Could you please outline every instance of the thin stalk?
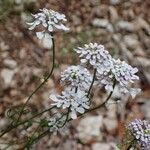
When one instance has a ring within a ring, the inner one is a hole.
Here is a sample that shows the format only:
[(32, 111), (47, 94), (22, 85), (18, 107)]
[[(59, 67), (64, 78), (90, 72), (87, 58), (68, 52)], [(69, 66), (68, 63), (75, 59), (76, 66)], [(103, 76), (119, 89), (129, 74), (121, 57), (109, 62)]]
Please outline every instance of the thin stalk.
[(50, 111), (52, 109), (56, 107), (54, 106), (50, 108), (49, 108), (38, 113), (28, 119), (21, 122), (17, 124), (8, 126), (7, 128), (0, 136), (1, 137), (12, 130), (13, 129), (31, 120), (41, 115), (46, 112)]
[[(112, 90), (106, 99), (103, 103), (97, 106), (86, 111), (85, 112), (84, 114), (79, 114), (78, 117), (80, 117), (84, 115), (85, 114), (100, 108), (104, 106), (105, 106), (105, 105), (111, 97), (113, 93), (114, 89), (113, 91)], [(116, 80), (114, 80), (113, 89), (115, 88), (116, 82)], [(71, 121), (73, 119), (71, 118), (67, 121)]]
[(127, 150), (131, 150), (129, 149), (132, 148), (134, 144), (134, 143), (136, 140), (137, 139), (133, 139), (130, 143), (130, 144), (127, 148)]
[(33, 91), (24, 104), (21, 110), (18, 118), (16, 123), (19, 121), (23, 113), (24, 109), (29, 101), (36, 92), (44, 85), (51, 76), (53, 72), (55, 65), (55, 43), (54, 38), (52, 33), (51, 32), (52, 39), (52, 43), (53, 49), (52, 47), (53, 57), (52, 62), (52, 66), (51, 70), (48, 75), (40, 85)]
[[(83, 114), (79, 114), (78, 117), (80, 117), (87, 113), (88, 113), (102, 107), (106, 104), (112, 95), (113, 93), (113, 91), (111, 92), (110, 93), (104, 102), (96, 107), (92, 108), (93, 109), (88, 110)], [(45, 136), (49, 133), (49, 129), (45, 131), (36, 138), (35, 137), (34, 142), (39, 140)], [(65, 123), (64, 121), (64, 125), (68, 122), (72, 120), (72, 118), (69, 118), (69, 112), (68, 114), (69, 110), (66, 115), (67, 115), (66, 118)], [(117, 81), (114, 81), (113, 90), (115, 88), (116, 82)], [(62, 125), (60, 128), (63, 127)], [(23, 147), (26, 148), (26, 146)]]
[(86, 111), (86, 113), (89, 112), (93, 111), (104, 106), (108, 101), (111, 97), (112, 95), (116, 84), (116, 80), (114, 80), (113, 88), (113, 92), (112, 90), (104, 102), (96, 107), (93, 108)]
[[(104, 106), (108, 101), (112, 95), (113, 93), (113, 91), (111, 92), (110, 93), (106, 99), (103, 103), (89, 110), (88, 110), (83, 114), (79, 114), (78, 117), (80, 117), (87, 113), (95, 110)], [(34, 142), (33, 140), (31, 144), (33, 144), (33, 143), (38, 141), (49, 133), (49, 129), (45, 131), (36, 138), (35, 137)], [(63, 127), (66, 123), (72, 120), (72, 118), (69, 118), (69, 108), (68, 111), (66, 115), (67, 115), (66, 118), (66, 119), (63, 125), (59, 127), (59, 128)], [(115, 80), (113, 85), (113, 89), (114, 89), (116, 84), (116, 80)], [(25, 149), (27, 145), (25, 145), (24, 147)]]
[(89, 97), (90, 94), (95, 80), (96, 76), (96, 74), (97, 70), (95, 69), (94, 68), (94, 72), (92, 81), (90, 87), (88, 91), (88, 93), (87, 97)]
[(27, 143), (21, 148), (23, 149), (27, 148), (29, 150), (34, 143), (39, 141), (39, 140), (45, 136), (49, 133), (49, 129), (48, 129), (43, 132), (37, 137), (33, 139), (34, 140), (30, 142), (32, 143)]
[(68, 111), (66, 115), (66, 118), (63, 124), (64, 125), (59, 126), (59, 128), (65, 127), (63, 126), (67, 123), (69, 116), (70, 108), (69, 106)]

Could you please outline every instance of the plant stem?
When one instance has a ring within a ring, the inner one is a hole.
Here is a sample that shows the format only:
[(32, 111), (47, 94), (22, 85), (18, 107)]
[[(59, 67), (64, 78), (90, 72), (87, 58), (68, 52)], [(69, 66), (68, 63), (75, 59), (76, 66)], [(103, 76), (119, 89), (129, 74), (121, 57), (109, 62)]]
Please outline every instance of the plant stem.
[(28, 148), (27, 149), (29, 150), (34, 143), (35, 142), (37, 142), (42, 138), (48, 133), (49, 133), (49, 129), (43, 132), (37, 137), (33, 139), (30, 143), (26, 143), (23, 147), (22, 149)]
[(55, 43), (53, 35), (53, 33), (51, 33), (52, 39), (52, 43), (53, 49), (52, 47), (53, 55), (52, 66), (51, 70), (48, 75), (40, 85), (33, 91), (24, 104), (21, 110), (18, 118), (16, 123), (18, 123), (18, 122), (20, 119), (23, 113), (24, 109), (29, 101), (36, 92), (44, 85), (51, 76), (53, 72), (55, 65)]
[[(83, 114), (79, 114), (78, 117), (80, 117), (87, 113), (88, 113), (102, 107), (106, 104), (112, 95), (113, 93), (113, 92), (112, 90), (106, 99), (103, 103), (89, 110), (88, 110)], [(45, 131), (36, 138), (35, 137), (34, 142), (39, 140), (43, 137), (49, 133), (49, 129)], [(68, 122), (74, 119), (70, 118), (69, 117), (69, 112), (68, 114), (69, 110), (66, 115), (67, 115), (66, 118), (65, 122), (64, 122), (63, 126), (59, 127), (61, 128), (62, 127)], [(115, 80), (113, 85), (113, 89), (114, 89), (116, 84), (116, 80)], [(27, 146), (23, 147), (26, 148), (26, 147)]]
[(95, 69), (94, 68), (94, 72), (92, 81), (90, 87), (88, 91), (88, 93), (87, 97), (89, 97), (91, 91), (96, 77), (96, 74), (97, 70)]
[[(79, 114), (78, 117), (80, 117), (84, 115), (85, 114), (100, 108), (104, 106), (108, 101), (111, 97), (113, 93), (114, 89), (113, 91), (112, 90), (106, 99), (103, 103), (97, 106), (86, 111), (85, 112), (84, 114)], [(114, 80), (113, 89), (115, 88), (116, 82), (116, 80)], [(73, 119), (71, 118), (67, 121), (71, 121)]]
[(30, 118), (21, 122), (17, 124), (8, 126), (7, 128), (0, 136), (1, 137), (12, 130), (13, 129), (31, 120), (41, 115), (46, 112), (50, 111), (52, 109), (56, 107), (54, 106), (52, 107), (42, 111), (41, 112), (36, 114)]

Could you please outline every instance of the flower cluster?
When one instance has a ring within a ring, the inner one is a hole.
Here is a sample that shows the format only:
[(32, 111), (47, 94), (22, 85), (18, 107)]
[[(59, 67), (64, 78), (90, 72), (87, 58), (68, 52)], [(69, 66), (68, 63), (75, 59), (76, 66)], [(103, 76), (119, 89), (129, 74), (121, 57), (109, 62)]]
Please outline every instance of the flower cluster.
[(98, 81), (100, 83), (104, 85), (106, 90), (111, 91), (113, 90), (113, 80), (116, 80), (117, 82), (118, 88), (119, 88), (121, 93), (125, 93), (129, 92), (133, 99), (140, 91), (140, 89), (136, 88), (130, 88), (129, 85), (133, 83), (134, 83), (135, 80), (139, 80), (139, 77), (136, 75), (134, 74), (138, 72), (138, 69), (136, 68), (134, 68), (126, 63), (127, 62), (121, 61), (119, 60), (121, 59), (112, 59), (112, 64), (114, 64), (110, 67), (110, 71), (108, 72), (105, 71), (102, 75), (100, 74), (97, 75)]
[(130, 84), (134, 83), (135, 80), (139, 80), (139, 76), (135, 75), (138, 71), (138, 69), (133, 67), (129, 65), (125, 62), (120, 60), (121, 59), (114, 59), (104, 47), (103, 45), (99, 45), (96, 43), (92, 43), (88, 44), (84, 44), (86, 45), (82, 48), (81, 46), (74, 50), (79, 54), (81, 54), (79, 56), (81, 59), (81, 63), (86, 64), (84, 63), (89, 63), (91, 66), (97, 70), (97, 83), (100, 85), (104, 85), (106, 90), (109, 91), (113, 91), (113, 84), (115, 80), (119, 88), (121, 93), (125, 93), (129, 92), (133, 98), (140, 92), (140, 89), (132, 88), (130, 88)]
[(61, 75), (61, 83), (66, 85), (70, 85), (72, 89), (73, 88), (79, 88), (81, 90), (88, 90), (89, 87), (91, 83), (92, 79), (90, 72), (85, 68), (79, 65), (77, 66), (71, 66), (66, 69)]
[(77, 49), (74, 50), (79, 54), (80, 54), (79, 56), (81, 59), (81, 63), (90, 63), (90, 65), (91, 65), (98, 70), (99, 73), (103, 73), (103, 71), (107, 71), (107, 70), (111, 65), (111, 56), (107, 50), (106, 51), (103, 45), (99, 45), (96, 43), (91, 43), (89, 44), (85, 44), (83, 48), (82, 47), (78, 47)]
[(66, 117), (61, 115), (60, 113), (56, 113), (56, 115), (55, 115), (48, 120), (48, 127), (50, 128), (50, 132), (58, 132), (62, 133), (62, 130), (64, 132), (67, 128), (69, 125), (70, 124), (65, 124), (66, 118)]
[(37, 37), (40, 39), (42, 39), (45, 35), (46, 33), (53, 32), (54, 29), (62, 30), (66, 31), (70, 29), (64, 25), (63, 22), (66, 22), (67, 20), (64, 14), (61, 14), (53, 10), (49, 10), (45, 8), (44, 9), (40, 9), (40, 12), (36, 14), (32, 15), (34, 17), (34, 21), (30, 23), (26, 23), (30, 26), (29, 29), (30, 30), (32, 30), (36, 28), (37, 27), (41, 26), (43, 29), (43, 31), (37, 32), (36, 33)]
[(136, 119), (128, 125), (129, 132), (130, 131), (133, 135), (135, 139), (136, 139), (143, 150), (149, 150), (150, 148), (150, 124), (144, 120), (145, 121), (143, 121), (139, 119)]
[(71, 118), (73, 119), (77, 118), (77, 113), (84, 113), (85, 109), (89, 109), (89, 100), (87, 91), (89, 92), (90, 87), (92, 83), (92, 78), (90, 73), (87, 69), (83, 67), (83, 65), (89, 63), (96, 71), (97, 69), (96, 76), (96, 77), (98, 85), (104, 85), (106, 90), (109, 91), (113, 91), (114, 82), (117, 84), (121, 93), (125, 93), (129, 92), (133, 98), (134, 98), (139, 91), (140, 93), (140, 89), (130, 88), (130, 84), (139, 79), (139, 77), (134, 73), (137, 73), (138, 69), (132, 67), (125, 62), (118, 59), (117, 60), (113, 58), (112, 57), (106, 49), (101, 45), (96, 44), (98, 43), (89, 43), (91, 44), (86, 44), (83, 48), (79, 47), (75, 50), (76, 52), (80, 54), (81, 59), (81, 63), (82, 65), (68, 67), (61, 75), (61, 83), (68, 86), (68, 88), (63, 91), (61, 95), (56, 95), (58, 96), (51, 95), (50, 97), (54, 102), (55, 103), (51, 104), (63, 109), (67, 108), (70, 109), (71, 113)]
[(78, 91), (77, 92), (73, 91), (69, 90), (71, 89), (65, 89), (67, 90), (63, 91), (61, 95), (50, 95), (50, 99), (54, 101), (55, 102), (51, 105), (57, 106), (58, 108), (62, 107), (63, 109), (68, 108), (71, 112), (71, 117), (72, 119), (76, 119), (77, 117), (77, 112), (81, 113), (82, 114), (84, 113), (86, 109), (89, 109), (89, 99), (87, 97), (87, 93), (85, 93), (85, 92), (78, 89)]

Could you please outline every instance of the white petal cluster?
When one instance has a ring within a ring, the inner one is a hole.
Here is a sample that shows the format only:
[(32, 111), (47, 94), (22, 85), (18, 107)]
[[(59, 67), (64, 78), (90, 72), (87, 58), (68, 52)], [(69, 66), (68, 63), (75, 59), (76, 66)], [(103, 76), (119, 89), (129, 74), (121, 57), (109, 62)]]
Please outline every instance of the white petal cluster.
[(89, 71), (85, 68), (79, 65), (77, 66), (71, 66), (67, 68), (63, 73), (62, 71), (61, 78), (61, 83), (67, 85), (68, 85), (72, 88), (79, 88), (81, 90), (85, 90), (85, 91), (89, 89), (87, 88), (89, 88), (92, 81), (92, 77)]
[(111, 67), (111, 56), (107, 50), (105, 49), (103, 45), (100, 45), (96, 43), (91, 43), (89, 44), (85, 44), (83, 48), (82, 47), (78, 47), (78, 48), (74, 50), (79, 54), (79, 56), (81, 59), (81, 63), (88, 63), (98, 70), (101, 74), (102, 73), (108, 69), (109, 70), (110, 65)]
[(64, 108), (62, 109), (69, 108), (71, 112), (71, 117), (72, 119), (76, 119), (77, 117), (77, 113), (81, 113), (82, 114), (84, 113), (86, 109), (89, 109), (89, 99), (87, 97), (87, 93), (86, 93), (83, 91), (78, 90), (76, 94), (75, 92), (68, 89), (64, 90), (66, 91), (63, 91), (61, 95), (50, 95), (50, 99), (53, 100), (54, 103), (51, 105), (57, 106), (59, 108)]
[(150, 125), (147, 121), (143, 120), (143, 121), (139, 119), (135, 119), (135, 120), (131, 122), (128, 126), (128, 128), (138, 142), (141, 147), (142, 150), (149, 150), (150, 148), (150, 132), (149, 134), (150, 130)]
[(30, 26), (29, 29), (30, 30), (32, 30), (39, 26), (42, 26), (44, 28), (43, 31), (39, 32), (36, 32), (37, 37), (40, 39), (42, 39), (44, 37), (45, 33), (53, 32), (54, 29), (62, 30), (66, 31), (70, 29), (64, 25), (63, 22), (66, 22), (67, 20), (65, 15), (63, 14), (61, 14), (55, 11), (50, 9), (51, 10), (49, 10), (45, 8), (41, 9), (40, 8), (40, 12), (36, 14), (32, 15), (34, 19), (34, 21), (30, 23), (26, 23)]
[(136, 68), (134, 68), (125, 62), (120, 60), (121, 59), (112, 59), (112, 64), (109, 71), (110, 72), (106, 71), (102, 74), (97, 74), (98, 82), (101, 84), (105, 85), (105, 89), (109, 91), (112, 91), (113, 89), (113, 82), (115, 79), (119, 87), (120, 91), (120, 92), (125, 93), (129, 92), (133, 98), (140, 92), (140, 89), (130, 88), (130, 84), (134, 83), (135, 80), (139, 80), (139, 77), (136, 75), (134, 74), (138, 72), (138, 69)]
[(114, 58), (113, 60), (113, 68), (111, 70), (115, 77), (115, 78), (120, 84), (122, 86), (127, 85), (130, 81), (130, 83), (134, 83), (135, 80), (139, 80), (139, 77), (136, 75), (134, 74), (138, 72), (138, 69), (136, 68), (134, 68), (128, 64), (124, 61), (120, 61), (120, 59), (115, 60)]
[(69, 125), (68, 123), (64, 124), (65, 120), (66, 122), (66, 118), (64, 115), (62, 118), (62, 113), (61, 115), (58, 111), (54, 116), (49, 119), (48, 123), (49, 129), (50, 127), (50, 132), (61, 132), (59, 133), (65, 132), (65, 131)]

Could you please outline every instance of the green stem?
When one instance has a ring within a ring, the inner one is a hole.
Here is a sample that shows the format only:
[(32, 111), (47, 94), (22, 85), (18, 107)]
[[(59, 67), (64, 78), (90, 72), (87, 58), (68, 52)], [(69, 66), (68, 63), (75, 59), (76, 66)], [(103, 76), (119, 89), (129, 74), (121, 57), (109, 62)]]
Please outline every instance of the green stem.
[[(113, 93), (113, 91), (111, 92), (110, 93), (104, 102), (96, 107), (92, 108), (93, 109), (88, 110), (83, 114), (79, 114), (78, 117), (80, 117), (87, 113), (88, 113), (102, 107), (106, 104), (112, 95)], [(34, 142), (39, 140), (43, 137), (49, 133), (49, 129), (45, 131), (35, 139), (34, 138)], [(69, 112), (68, 114), (69, 110), (66, 115), (67, 115), (66, 118), (65, 122), (64, 122), (63, 126), (59, 127), (61, 128), (62, 127), (68, 122), (72, 120), (72, 118), (69, 118)], [(113, 90), (115, 88), (116, 82), (117, 81), (114, 81)], [(25, 146), (24, 148), (26, 148)]]
[(53, 50), (52, 48), (53, 54), (52, 67), (50, 72), (43, 82), (33, 91), (24, 104), (21, 110), (18, 118), (16, 123), (18, 123), (18, 122), (20, 119), (23, 113), (24, 109), (29, 101), (36, 92), (44, 85), (51, 76), (53, 72), (55, 65), (55, 43), (54, 38), (52, 32), (51, 34), (52, 38), (52, 42)]
[(27, 149), (29, 150), (34, 143), (39, 141), (39, 140), (45, 136), (49, 133), (49, 130), (50, 129), (46, 130), (43, 132), (37, 137), (33, 139), (30, 143), (26, 143), (23, 147), (22, 149), (28, 148)]
[(132, 148), (134, 144), (134, 143), (136, 140), (137, 139), (133, 139), (130, 143), (130, 144), (127, 148), (127, 150), (131, 150), (129, 149)]
[(63, 124), (60, 126), (58, 127), (60, 128), (64, 127), (67, 122), (69, 117), (70, 108), (69, 106), (68, 111), (66, 115), (66, 118)]
[(92, 81), (90, 87), (88, 91), (88, 93), (87, 97), (89, 97), (90, 94), (95, 80), (96, 76), (96, 74), (97, 70), (95, 69), (94, 68), (94, 72)]
[(42, 112), (36, 114), (30, 118), (21, 122), (17, 124), (8, 126), (7, 128), (0, 136), (1, 137), (12, 130), (12, 129), (16, 128), (21, 125), (29, 121), (30, 121), (35, 118), (41, 115), (46, 112), (50, 111), (52, 109), (56, 107), (54, 106), (52, 107), (47, 109), (42, 111)]
[[(113, 93), (114, 89), (113, 91), (112, 90), (106, 99), (103, 103), (93, 108), (86, 111), (85, 112), (84, 114), (79, 114), (78, 117), (80, 117), (84, 115), (85, 114), (100, 108), (104, 106), (105, 106), (105, 105), (111, 97)], [(113, 89), (115, 88), (116, 82), (116, 80), (114, 80)], [(71, 118), (67, 121), (71, 121), (73, 119)]]

